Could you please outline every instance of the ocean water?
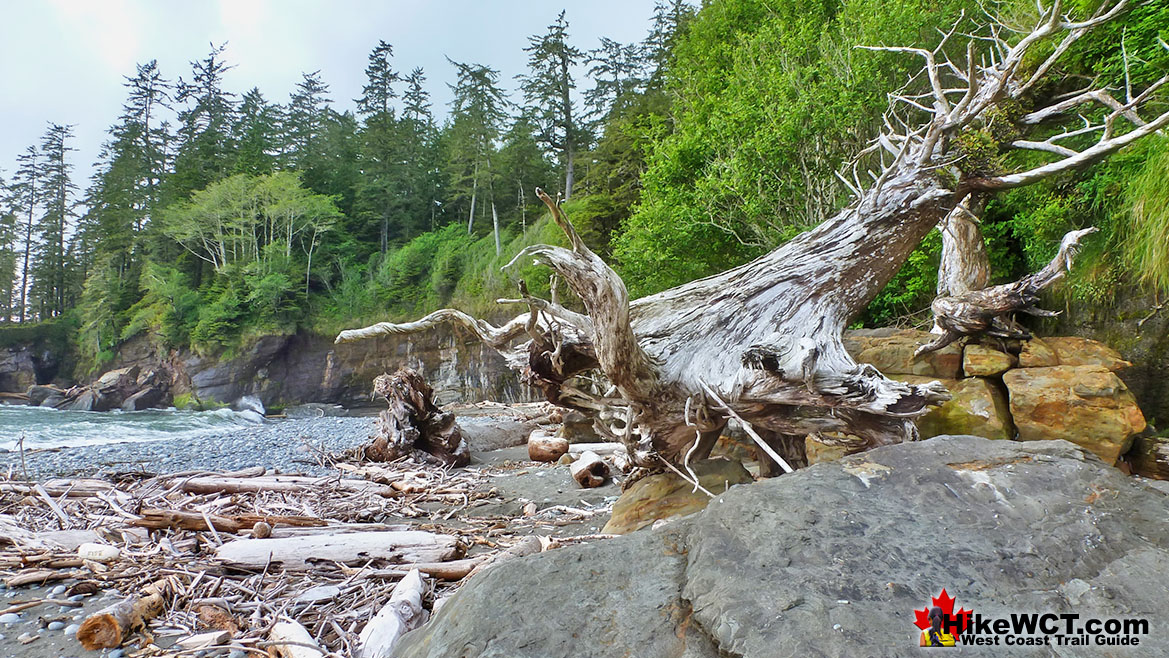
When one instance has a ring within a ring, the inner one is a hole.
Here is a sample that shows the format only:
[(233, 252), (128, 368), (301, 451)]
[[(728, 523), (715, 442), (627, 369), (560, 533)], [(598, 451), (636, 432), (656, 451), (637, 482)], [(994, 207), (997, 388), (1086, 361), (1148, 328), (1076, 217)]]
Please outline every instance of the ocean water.
[(25, 448), (73, 447), (125, 442), (144, 442), (161, 440), (191, 438), (227, 432), (254, 425), (263, 420), (253, 411), (238, 412), (227, 409), (211, 411), (150, 410), (131, 412), (116, 411), (100, 412), (62, 411), (57, 409), (11, 405), (0, 407), (0, 448), (11, 450), (16, 449), (21, 437)]

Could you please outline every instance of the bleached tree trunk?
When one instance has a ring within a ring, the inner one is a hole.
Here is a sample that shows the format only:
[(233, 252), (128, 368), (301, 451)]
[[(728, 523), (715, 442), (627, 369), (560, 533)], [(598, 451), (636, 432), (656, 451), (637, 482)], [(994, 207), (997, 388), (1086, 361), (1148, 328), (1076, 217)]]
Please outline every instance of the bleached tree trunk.
[[(1001, 148), (1038, 148), (1059, 156), (1056, 161), (1028, 171), (992, 176), (966, 175), (951, 139), (1004, 102), (1018, 103), (1078, 37), (1124, 10), (1124, 1), (1103, 6), (1091, 19), (1076, 23), (1062, 14), (1059, 4), (1043, 9), (1037, 27), (1014, 43), (995, 42), (993, 56), (982, 65), (973, 39), (967, 44), (965, 60), (950, 61), (944, 48), (958, 26), (934, 49), (877, 47), (917, 55), (925, 59), (921, 85), (892, 94), (886, 129), (866, 152), (880, 154), (883, 164), (867, 190), (854, 175), (856, 201), (822, 224), (748, 264), (632, 302), (620, 277), (585, 245), (554, 201), (537, 191), (570, 241), (571, 249), (539, 245), (524, 249), (513, 261), (531, 258), (552, 268), (582, 300), (586, 314), (575, 313), (551, 301), (531, 297), (521, 284), (521, 298), (500, 302), (527, 305), (528, 311), (499, 328), (448, 308), (405, 325), (386, 323), (340, 333), (337, 342), (423, 330), (445, 321), (462, 325), (497, 350), (552, 402), (595, 414), (597, 431), (628, 446), (634, 463), (647, 468), (704, 457), (731, 416), (753, 428), (752, 437), (798, 462), (802, 436), (815, 432), (842, 432), (862, 438), (869, 447), (916, 437), (914, 419), (950, 396), (941, 383), (909, 384), (888, 379), (870, 365), (857, 363), (842, 346), (842, 331), (890, 280), (927, 233), (952, 213), (962, 198), (1028, 184), (1098, 160), (1169, 124), (1169, 112), (1117, 136), (1114, 121), (1135, 112), (1153, 90), (1147, 91), (1111, 113), (1097, 143), (1077, 152), (1057, 142), (1069, 132), (1038, 142), (1016, 141)], [(1100, 98), (1098, 91), (1036, 110), (1022, 119), (1024, 127)], [(612, 387), (601, 396), (587, 393), (570, 378), (590, 368), (601, 371)], [(1051, 54), (1027, 75), (1019, 69), (1034, 46), (1052, 40)], [(1060, 260), (1008, 292), (1028, 291), (1056, 280), (1050, 269), (1071, 261)], [(986, 299), (959, 299), (957, 318)], [(972, 326), (950, 321), (943, 339)], [(1003, 307), (976, 308), (980, 318)]]
[(473, 221), (477, 198), (478, 170), (478, 162), (476, 162), (473, 178), (473, 183), (472, 194), (468, 218), (468, 235), (473, 234)]
[(491, 204), (494, 238), (496, 255), (498, 256), (501, 252), (500, 231), (499, 220), (495, 203), (492, 200)]
[(937, 286), (937, 296), (952, 296), (986, 288), (990, 278), (990, 265), (980, 224), (980, 218), (985, 205), (985, 198), (981, 195), (969, 195), (948, 214), (939, 227), (942, 237), (942, 247)]

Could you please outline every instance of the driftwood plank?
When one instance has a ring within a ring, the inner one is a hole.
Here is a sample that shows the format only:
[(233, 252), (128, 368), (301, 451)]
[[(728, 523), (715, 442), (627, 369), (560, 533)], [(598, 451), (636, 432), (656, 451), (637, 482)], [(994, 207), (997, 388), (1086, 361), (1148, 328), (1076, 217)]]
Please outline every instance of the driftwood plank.
[(327, 654), (318, 644), (304, 627), (295, 621), (283, 621), (275, 624), (269, 633), (269, 639), (271, 654), (277, 658), (318, 658)]
[(318, 478), (306, 476), (267, 476), (244, 478), (217, 476), (205, 476), (192, 478), (182, 483), (182, 491), (189, 493), (202, 494), (276, 492), (291, 493), (305, 493), (324, 488), (334, 491), (371, 492), (386, 496), (398, 495), (393, 489), (363, 480), (347, 479)]
[(393, 564), (441, 562), (458, 557), (459, 547), (456, 537), (420, 531), (392, 531), (383, 532), (351, 533), (280, 538), (234, 540), (221, 546), (216, 551), (217, 557), (228, 565), (262, 570), (267, 564), (287, 570), (308, 570), (315, 561), (353, 565), (364, 565), (375, 559)]
[(266, 523), (270, 526), (281, 525), (301, 527), (319, 527), (327, 525), (325, 521), (317, 517), (243, 514), (230, 516), (208, 515), (182, 510), (146, 509), (141, 511), (142, 518), (131, 521), (128, 525), (153, 529), (180, 529), (198, 531), (208, 531), (208, 520), (218, 532), (238, 533), (242, 530), (252, 528), (258, 523)]
[(366, 624), (359, 637), (358, 652), (359, 658), (389, 658), (396, 643), (403, 634), (421, 625), (424, 619), (422, 600), (425, 584), (418, 570), (413, 568), (394, 588), (389, 600), (375, 616)]

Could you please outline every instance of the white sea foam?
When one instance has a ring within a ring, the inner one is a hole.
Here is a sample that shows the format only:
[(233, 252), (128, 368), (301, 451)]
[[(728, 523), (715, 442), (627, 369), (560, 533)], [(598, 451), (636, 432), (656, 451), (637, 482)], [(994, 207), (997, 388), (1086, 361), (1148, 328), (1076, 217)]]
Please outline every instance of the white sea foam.
[(63, 411), (50, 408), (19, 406), (0, 406), (0, 448), (14, 450), (23, 435), (25, 448), (71, 447), (126, 442), (141, 442), (199, 437), (251, 426), (264, 420), (253, 411), (238, 412), (227, 409), (208, 411), (151, 410), (131, 412), (115, 411), (97, 412)]

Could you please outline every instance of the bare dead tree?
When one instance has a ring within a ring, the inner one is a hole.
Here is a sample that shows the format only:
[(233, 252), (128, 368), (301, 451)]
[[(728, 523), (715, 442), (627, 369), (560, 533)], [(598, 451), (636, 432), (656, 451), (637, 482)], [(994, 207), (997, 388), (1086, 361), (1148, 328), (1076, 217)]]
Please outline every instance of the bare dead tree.
[[(947, 49), (959, 31), (956, 25), (935, 48), (870, 47), (919, 55), (926, 65), (902, 91), (892, 94), (884, 129), (864, 155), (882, 162), (866, 189), (854, 166), (850, 186), (858, 198), (837, 215), (750, 263), (631, 302), (622, 279), (586, 246), (555, 202), (537, 190), (571, 243), (571, 249), (540, 245), (525, 248), (513, 261), (531, 258), (552, 268), (584, 303), (584, 315), (527, 294), (501, 302), (527, 305), (529, 311), (499, 327), (447, 308), (406, 324), (383, 323), (340, 333), (337, 343), (424, 330), (444, 321), (466, 328), (499, 352), (552, 402), (594, 414), (598, 431), (627, 445), (635, 464), (649, 468), (706, 456), (730, 417), (746, 425), (757, 441), (799, 463), (803, 436), (815, 432), (842, 432), (862, 438), (869, 447), (916, 438), (914, 419), (950, 396), (940, 382), (915, 385), (889, 380), (869, 364), (859, 364), (844, 350), (841, 333), (891, 279), (925, 235), (970, 194), (980, 195), (1025, 185), (1096, 161), (1169, 124), (1169, 112), (1149, 121), (1133, 119), (1162, 81), (1124, 103), (1111, 103), (1103, 89), (1087, 90), (1028, 111), (1020, 125), (1035, 126), (1090, 102), (1108, 104), (1112, 111), (1102, 123), (1037, 141), (1018, 140), (1003, 147), (1046, 150), (1058, 159), (1019, 173), (970, 173), (963, 170), (959, 137), (1010, 105), (1022, 104), (1070, 46), (1092, 28), (1123, 13), (1125, 1), (1108, 3), (1088, 20), (1075, 21), (1064, 14), (1059, 3), (1040, 8), (1040, 18), (1032, 30), (1017, 34), (993, 19), (977, 34), (957, 35), (966, 40), (965, 57), (951, 58)], [(588, 370), (600, 370), (610, 384), (601, 394), (586, 391), (572, 378)], [(1070, 258), (1070, 252), (1031, 281), (1030, 286), (1047, 285)], [(1023, 63), (1039, 44), (1054, 42), (1051, 54), (1031, 70)], [(1101, 134), (1094, 144), (1075, 151), (1073, 135)], [(982, 298), (970, 298), (963, 303), (981, 308)], [(1117, 124), (1123, 118), (1133, 128), (1123, 133)]]

